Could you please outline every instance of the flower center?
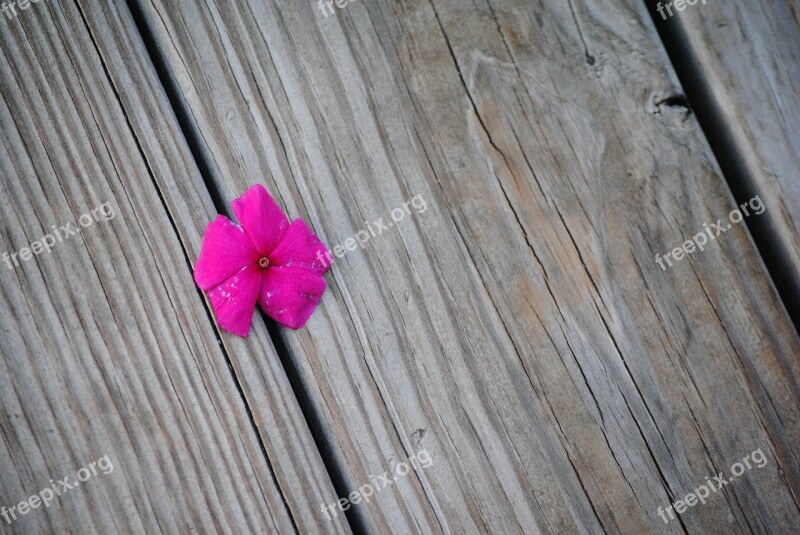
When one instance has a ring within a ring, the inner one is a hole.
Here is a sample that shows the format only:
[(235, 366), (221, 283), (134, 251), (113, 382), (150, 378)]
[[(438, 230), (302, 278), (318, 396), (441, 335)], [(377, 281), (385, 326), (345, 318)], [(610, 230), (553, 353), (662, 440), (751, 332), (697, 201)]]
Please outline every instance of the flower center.
[(269, 265), (269, 259), (266, 257), (261, 257), (258, 263), (261, 268), (267, 268)]

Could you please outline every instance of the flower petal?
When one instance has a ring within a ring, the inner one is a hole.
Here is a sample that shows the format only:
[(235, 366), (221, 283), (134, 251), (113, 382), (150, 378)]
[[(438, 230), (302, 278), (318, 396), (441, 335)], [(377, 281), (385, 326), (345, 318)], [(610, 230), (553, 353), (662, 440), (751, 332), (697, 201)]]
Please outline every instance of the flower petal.
[(258, 301), (263, 311), (281, 325), (294, 329), (298, 329), (305, 325), (318, 303), (326, 287), (325, 281), (320, 275), (304, 269), (291, 267), (271, 267), (263, 272), (262, 285)]
[(271, 265), (307, 269), (319, 274), (325, 273), (329, 268), (331, 259), (326, 247), (301, 219), (296, 219), (292, 223), (279, 245), (275, 249), (270, 256)]
[(253, 244), (240, 227), (234, 224), (224, 216), (218, 215), (216, 219), (208, 224), (205, 231), (200, 253), (194, 269), (194, 279), (198, 286), (205, 291), (218, 285), (238, 272), (244, 267), (258, 262), (259, 256)]
[(289, 226), (289, 220), (275, 201), (261, 184), (254, 184), (243, 195), (232, 202), (232, 208), (238, 220), (247, 235), (252, 241), (261, 255), (269, 255), (280, 242)]
[(251, 265), (244, 268), (228, 279), (208, 292), (209, 297), (219, 325), (224, 329), (239, 336), (246, 337), (249, 333), (256, 304), (261, 286), (263, 274), (257, 265)]

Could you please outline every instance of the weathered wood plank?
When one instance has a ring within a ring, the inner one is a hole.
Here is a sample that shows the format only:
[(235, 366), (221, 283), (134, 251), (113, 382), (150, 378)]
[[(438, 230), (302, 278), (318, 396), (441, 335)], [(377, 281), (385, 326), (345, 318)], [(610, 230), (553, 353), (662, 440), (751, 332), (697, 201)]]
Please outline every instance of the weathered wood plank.
[[(188, 257), (195, 258), (201, 229), (214, 209), (207, 190), (183, 191), (182, 184), (200, 178), (126, 8), (120, 3), (83, 5), (64, 2), (35, 4), (0, 29), (0, 194), (5, 208), (0, 220), (0, 250), (14, 251), (93, 208), (107, 201), (117, 214), (108, 222), (99, 222), (12, 270), (1, 265), (0, 370), (7, 384), (0, 391), (0, 505), (12, 506), (68, 474), (74, 483), (76, 470), (107, 454), (115, 470), (67, 493), (42, 510), (34, 510), (9, 525), (0, 518), (4, 532), (136, 533), (349, 531), (345, 523), (319, 521), (315, 503), (336, 497), (271, 342), (263, 327), (248, 342), (219, 341), (203, 300), (192, 280)], [(174, 226), (161, 199), (165, 189), (180, 191), (180, 205), (170, 196), (169, 211), (179, 213), (189, 204), (198, 222), (183, 217)], [(124, 61), (126, 74), (113, 82), (127, 84), (121, 102), (104, 69), (118, 70)], [(112, 29), (90, 35), (85, 19)], [(103, 42), (102, 59), (92, 40)]]
[[(173, 75), (214, 184), (226, 203), (255, 181), (264, 182), (294, 216), (303, 216), (329, 244), (338, 243), (415, 195), (422, 195), (430, 207), (335, 263), (330, 290), (306, 330), (282, 333), (326, 424), (324, 431), (352, 489), (424, 446), (435, 462), (351, 509), (377, 532), (654, 532), (787, 531), (798, 525), (800, 419), (797, 338), (744, 227), (736, 225), (706, 249), (665, 272), (654, 262), (654, 254), (669, 251), (735, 207), (694, 118), (664, 99), (680, 92), (643, 4), (617, 0), (576, 5), (558, 0), (535, 2), (380, 1), (351, 3), (326, 18), (310, 3), (254, 2), (139, 2)], [(656, 512), (760, 447), (769, 460), (665, 527)]]
[[(138, 31), (132, 28), (130, 10), (118, 4), (112, 4), (101, 9), (79, 2), (83, 7), (83, 12), (128, 119), (152, 171), (160, 192), (172, 215), (172, 221), (182, 239), (183, 246), (192, 260), (196, 259), (204, 227), (216, 214), (206, 188), (200, 186), (197, 165), (187, 148), (185, 138), (179, 132), (174, 113), (155, 75)], [(346, 532), (350, 529), (343, 517), (331, 523), (318, 516), (318, 505), (335, 499), (328, 472), (324, 466), (306, 424), (295, 395), (264, 324), (256, 323), (248, 341), (228, 337), (221, 341), (243, 390), (249, 411), (252, 415), (298, 529), (302, 531), (329, 532)]]
[[(723, 171), (740, 199), (748, 199), (759, 194), (770, 210), (754, 221), (754, 238), (764, 253), (767, 264), (772, 271), (788, 309), (800, 329), (800, 171), (800, 2), (787, 0), (714, 2), (687, 6), (681, 11), (666, 11), (662, 1), (661, 16), (656, 10), (655, 21), (663, 27), (668, 48), (679, 72), (684, 76), (687, 95), (696, 103), (697, 113), (707, 132)], [(657, 2), (650, 2), (652, 8), (657, 9)]]

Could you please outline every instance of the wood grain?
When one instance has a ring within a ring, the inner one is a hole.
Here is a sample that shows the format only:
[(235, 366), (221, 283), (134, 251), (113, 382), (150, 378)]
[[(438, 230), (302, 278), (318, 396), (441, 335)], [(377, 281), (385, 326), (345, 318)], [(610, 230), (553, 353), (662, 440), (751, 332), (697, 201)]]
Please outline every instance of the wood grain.
[(712, 2), (687, 9), (664, 22), (671, 39), (672, 57), (680, 71), (686, 70), (686, 89), (717, 153), (717, 158), (741, 203), (758, 194), (768, 208), (767, 212), (752, 220), (755, 238), (780, 289), (786, 306), (800, 330), (800, 165), (800, 22), (797, 0), (778, 0), (767, 2), (750, 1)]
[[(704, 251), (663, 272), (654, 260), (736, 207), (694, 117), (669, 98), (681, 92), (643, 5), (616, 0), (578, 4), (556, 0), (354, 2), (325, 18), (312, 3), (138, 1), (166, 64), (213, 188), (226, 203), (254, 182), (263, 182), (294, 217), (304, 217), (329, 244), (340, 242), (417, 194), (430, 206), (334, 264), (329, 290), (306, 330), (281, 333), (325, 426), (322, 431), (351, 490), (424, 446), (432, 455), (434, 466), (413, 473), (350, 511), (375, 532), (529, 533), (534, 532), (788, 532), (800, 522), (798, 339), (744, 226), (734, 226)], [(769, 459), (766, 467), (748, 472), (711, 499), (665, 526), (656, 512), (760, 447)]]
[[(91, 479), (41, 510), (34, 510), (10, 525), (2, 521), (3, 532), (38, 533), (177, 533), (348, 532), (346, 523), (320, 521), (316, 504), (337, 498), (273, 347), (263, 326), (247, 341), (220, 340), (203, 299), (192, 281), (190, 260), (196, 257), (201, 229), (214, 213), (207, 190), (184, 190), (182, 183), (199, 181), (199, 174), (125, 5), (117, 3), (84, 5), (63, 2), (34, 5), (0, 29), (0, 190), (5, 208), (0, 224), (0, 250), (15, 251), (48, 232), (51, 224), (66, 225), (105, 201), (117, 212), (112, 220), (95, 224), (13, 270), (1, 268), (0, 369), (7, 385), (0, 390), (0, 504), (11, 506), (58, 480), (106, 454), (114, 464), (114, 472)], [(164, 190), (179, 190), (181, 204), (169, 204), (169, 211), (178, 215), (189, 204), (198, 219), (174, 221), (163, 201)], [(125, 93), (122, 101), (107, 74), (124, 64)], [(86, 19), (108, 28), (90, 35)], [(103, 41), (102, 59), (93, 41)]]

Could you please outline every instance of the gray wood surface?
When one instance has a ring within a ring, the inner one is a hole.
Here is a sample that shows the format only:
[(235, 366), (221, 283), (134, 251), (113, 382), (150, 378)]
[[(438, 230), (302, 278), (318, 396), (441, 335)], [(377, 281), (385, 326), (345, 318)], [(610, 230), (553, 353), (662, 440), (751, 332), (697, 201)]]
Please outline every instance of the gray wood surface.
[[(311, 3), (235, 2), (140, 2), (175, 86), (215, 192), (227, 203), (254, 182), (263, 182), (293, 216), (303, 216), (329, 244), (338, 243), (415, 195), (423, 195), (430, 207), (334, 264), (328, 292), (306, 330), (281, 333), (299, 368), (349, 490), (424, 446), (435, 463), (383, 491), (374, 501), (354, 508), (360, 522), (377, 532), (749, 532), (791, 532), (800, 522), (798, 339), (744, 226), (735, 226), (700, 253), (663, 272), (654, 260), (736, 207), (694, 117), (668, 102), (681, 91), (643, 5), (632, 2), (355, 2), (326, 18)], [(665, 526), (655, 513), (758, 448), (768, 456), (768, 466), (748, 472), (705, 503)]]
[[(126, 6), (119, 3), (106, 5), (63, 2), (34, 6), (0, 28), (0, 197), (5, 202), (0, 224), (0, 250), (15, 251), (50, 231), (51, 224), (64, 225), (108, 201), (116, 215), (54, 245), (52, 253), (36, 256), (12, 271), (0, 265), (0, 372), (4, 378), (0, 393), (0, 505), (11, 507), (67, 475), (74, 484), (77, 470), (107, 454), (114, 471), (98, 475), (10, 524), (0, 517), (0, 531), (26, 533), (254, 533), (303, 531), (349, 532), (346, 523), (320, 520), (315, 504), (336, 499), (327, 474), (264, 325), (256, 326), (250, 340), (220, 340), (203, 299), (192, 281), (190, 260), (197, 256), (202, 229), (214, 210), (207, 190), (185, 190), (181, 184), (197, 182), (199, 175)], [(114, 85), (125, 84), (124, 94), (113, 87), (107, 71), (115, 71)], [(186, 211), (189, 204), (196, 220), (174, 216)], [(181, 190), (180, 196), (166, 195), (165, 189)], [(103, 42), (101, 58), (94, 41)], [(91, 35), (85, 20), (95, 23)]]
[(710, 2), (686, 9), (670, 20), (677, 29), (674, 58), (688, 68), (696, 70), (689, 93), (705, 104), (697, 110), (701, 119), (708, 122), (706, 129), (724, 148), (718, 156), (721, 166), (733, 181), (734, 192), (747, 199), (757, 193), (770, 209), (758, 219), (755, 237), (770, 261), (773, 256), (778, 273), (776, 277), (790, 312), (800, 319), (800, 169), (800, 3), (795, 0), (746, 1), (737, 0), (728, 2)]
[[(325, 17), (315, 2), (245, 0), (41, 1), (0, 22), (0, 253), (16, 251), (107, 201), (116, 213), (14, 268), (0, 263), (0, 506), (9, 507), (107, 454), (114, 466), (9, 525), (0, 517), (2, 533), (746, 533), (794, 533), (800, 529), (800, 340), (745, 225), (739, 224), (665, 271), (654, 260), (737, 207), (696, 117), (682, 106), (682, 90), (644, 3), (627, 0), (400, 0), (355, 0)], [(795, 267), (799, 265), (797, 153), (798, 0), (765, 1), (684, 11), (681, 20), (731, 139), (768, 210), (776, 241)], [(221, 332), (190, 274), (206, 224), (254, 182), (263, 183), (292, 217), (302, 217), (331, 248), (416, 197), (427, 204), (339, 259), (327, 276), (328, 290), (306, 329), (286, 331), (257, 315), (248, 340)], [(757, 450), (767, 459), (666, 525), (657, 513)], [(425, 449), (433, 463), (396, 478), (365, 502), (329, 520), (321, 510)]]

